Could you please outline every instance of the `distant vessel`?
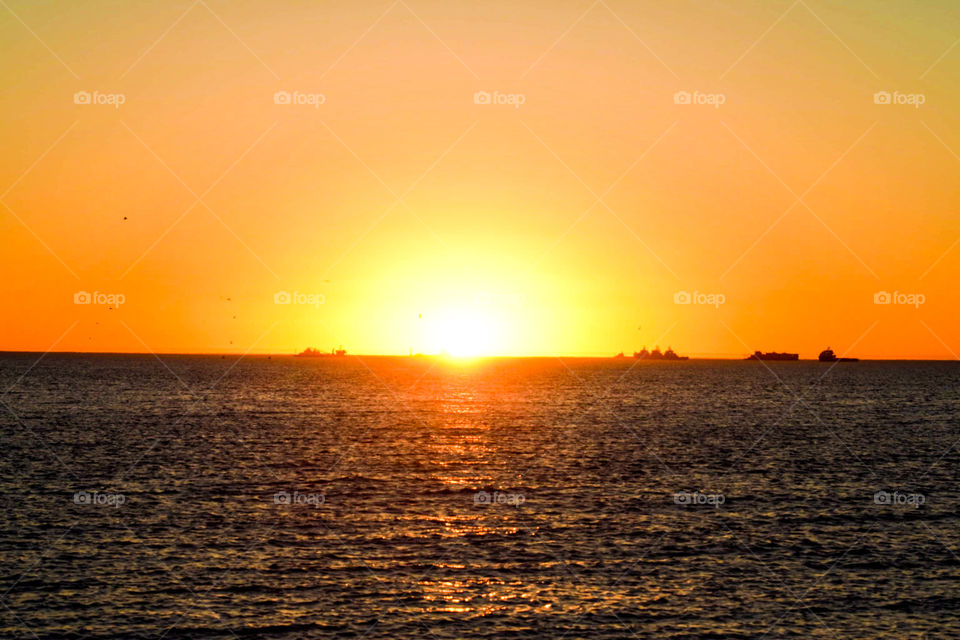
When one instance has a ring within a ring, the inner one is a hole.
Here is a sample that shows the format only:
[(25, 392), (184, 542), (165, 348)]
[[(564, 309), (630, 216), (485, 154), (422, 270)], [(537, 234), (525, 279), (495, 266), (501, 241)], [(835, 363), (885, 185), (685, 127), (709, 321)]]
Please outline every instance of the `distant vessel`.
[(308, 348), (301, 352), (295, 355), (295, 357), (341, 357), (345, 356), (347, 352), (343, 349), (341, 344), (341, 348), (334, 350), (333, 349), (329, 352), (325, 352), (314, 348)]
[(648, 351), (645, 347), (639, 352), (634, 352), (634, 358), (648, 360), (663, 360), (674, 361), (687, 360), (690, 358), (686, 356), (678, 356), (670, 347), (662, 354), (657, 346), (653, 351)]
[(822, 362), (856, 362), (860, 360), (857, 358), (837, 357), (832, 349), (828, 348), (820, 353), (818, 359)]
[(758, 350), (744, 360), (778, 361), (797, 361), (799, 358), (799, 354), (794, 353), (768, 352), (764, 353)]

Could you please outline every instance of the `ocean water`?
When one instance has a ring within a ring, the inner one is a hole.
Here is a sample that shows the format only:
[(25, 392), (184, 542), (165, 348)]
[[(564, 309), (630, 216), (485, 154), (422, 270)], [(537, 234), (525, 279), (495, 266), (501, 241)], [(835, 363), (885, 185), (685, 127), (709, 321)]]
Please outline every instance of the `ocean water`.
[(458, 363), (426, 358), (301, 359), (289, 357), (93, 356), (0, 355), (0, 482), (4, 504), (0, 536), (0, 638), (440, 638), (960, 638), (960, 365), (952, 363), (868, 362), (835, 364), (695, 361), (677, 363), (579, 359), (503, 359)]

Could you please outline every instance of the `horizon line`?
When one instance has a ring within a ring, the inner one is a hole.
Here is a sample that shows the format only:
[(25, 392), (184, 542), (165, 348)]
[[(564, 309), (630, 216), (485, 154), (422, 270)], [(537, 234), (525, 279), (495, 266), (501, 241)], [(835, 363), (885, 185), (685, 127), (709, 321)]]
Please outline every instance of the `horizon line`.
[[(212, 351), (204, 352), (183, 352), (123, 351), (21, 350), (0, 349), (0, 355), (15, 354), (47, 356), (52, 355), (119, 356), (222, 356), (259, 357), (299, 357), (297, 353), (285, 352), (255, 352), (247, 353)], [(444, 353), (437, 354), (359, 353), (350, 353), (340, 356), (325, 354), (318, 357), (306, 357), (306, 359), (379, 357), (404, 358), (440, 358), (457, 360), (506, 359), (551, 359), (572, 358), (579, 359), (638, 360), (633, 355), (603, 355), (563, 354), (541, 355), (505, 355), (501, 354), (456, 356)], [(861, 357), (859, 361), (888, 362), (959, 362), (958, 358), (925, 358), (921, 357), (893, 358), (880, 358)], [(711, 360), (754, 361), (750, 356), (721, 354), (703, 354), (700, 356), (690, 355), (687, 361), (696, 360), (706, 361)], [(811, 358), (798, 358), (798, 361), (818, 361), (816, 357)], [(651, 362), (660, 362), (660, 360), (651, 360)]]

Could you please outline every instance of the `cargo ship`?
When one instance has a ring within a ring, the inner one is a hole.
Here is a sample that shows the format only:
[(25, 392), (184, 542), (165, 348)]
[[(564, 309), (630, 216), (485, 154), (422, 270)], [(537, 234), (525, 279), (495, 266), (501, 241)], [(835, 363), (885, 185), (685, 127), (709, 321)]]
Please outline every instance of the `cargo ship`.
[(837, 357), (833, 351), (829, 347), (820, 353), (818, 359), (822, 362), (856, 362), (860, 360), (858, 358), (842, 357)]
[(799, 358), (799, 354), (794, 353), (768, 352), (764, 353), (758, 350), (744, 360), (778, 361), (797, 361)]
[(653, 351), (648, 351), (645, 347), (639, 352), (634, 352), (634, 358), (648, 360), (660, 360), (675, 361), (688, 360), (689, 356), (680, 356), (675, 353), (672, 348), (668, 348), (665, 352), (661, 352), (657, 346)]
[(334, 350), (332, 348), (330, 352), (326, 352), (313, 348), (308, 348), (301, 352), (295, 355), (295, 357), (342, 357), (346, 356), (346, 350), (341, 347), (341, 348)]

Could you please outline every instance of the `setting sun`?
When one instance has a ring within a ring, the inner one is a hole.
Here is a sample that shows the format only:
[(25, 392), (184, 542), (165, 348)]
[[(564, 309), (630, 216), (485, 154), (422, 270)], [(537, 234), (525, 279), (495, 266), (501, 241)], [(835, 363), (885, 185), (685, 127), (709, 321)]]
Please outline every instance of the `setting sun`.
[(499, 338), (500, 333), (491, 314), (482, 309), (451, 309), (439, 313), (434, 321), (427, 321), (429, 353), (443, 353), (457, 357), (469, 357), (493, 355), (501, 351), (502, 347)]

